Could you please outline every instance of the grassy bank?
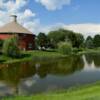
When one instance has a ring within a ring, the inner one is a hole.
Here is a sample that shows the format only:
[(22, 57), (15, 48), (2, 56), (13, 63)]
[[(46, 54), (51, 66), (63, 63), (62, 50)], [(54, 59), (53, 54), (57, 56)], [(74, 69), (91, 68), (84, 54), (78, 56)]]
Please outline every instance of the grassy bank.
[(86, 53), (90, 54), (88, 53), (95, 54), (100, 54), (100, 48), (96, 49), (85, 49), (82, 51), (78, 52), (79, 56), (81, 54), (86, 54)]
[(8, 63), (21, 62), (30, 60), (34, 60), (47, 59), (51, 59), (55, 58), (53, 59), (58, 58), (62, 58), (67, 56), (62, 54), (61, 54), (57, 52), (53, 52), (43, 51), (26, 51), (21, 53), (23, 54), (21, 55), (24, 55), (20, 58), (13, 58), (2, 55), (0, 55), (0, 62), (3, 63)]
[(20, 96), (11, 98), (7, 98), (7, 99), (6, 98), (2, 100), (5, 100), (100, 100), (100, 83), (96, 83), (98, 84), (94, 84), (86, 86), (80, 88), (72, 89), (65, 91), (60, 92), (50, 93), (42, 94), (28, 97)]
[[(64, 55), (55, 51), (39, 51), (33, 50), (35, 51), (28, 51), (22, 52), (22, 55), (24, 55), (20, 58), (13, 58), (5, 56), (1, 54), (0, 57), (0, 63), (9, 63), (20, 62), (32, 60), (46, 60), (59, 58), (63, 58), (68, 57), (68, 55)], [(100, 49), (95, 49), (97, 50), (93, 49), (89, 49), (81, 51), (80, 51), (76, 53), (73, 53), (73, 55), (77, 55), (75, 54), (80, 55), (87, 53), (91, 53), (100, 54)]]

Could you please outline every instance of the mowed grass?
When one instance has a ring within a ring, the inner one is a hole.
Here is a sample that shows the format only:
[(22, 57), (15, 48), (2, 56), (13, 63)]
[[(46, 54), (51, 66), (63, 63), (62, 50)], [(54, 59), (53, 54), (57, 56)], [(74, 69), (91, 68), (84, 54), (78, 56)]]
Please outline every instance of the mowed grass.
[(33, 51), (27, 51), (23, 53), (28, 54), (32, 54), (30, 55), (41, 57), (46, 57), (44, 56), (49, 57), (59, 57), (64, 56), (64, 55), (55, 51), (41, 51), (35, 50)]
[(31, 60), (39, 60), (42, 59), (40, 60), (47, 59), (60, 58), (66, 57), (66, 55), (61, 54), (57, 52), (52, 51), (54, 52), (52, 52), (48, 51), (50, 52), (46, 51), (39, 51), (33, 50), (35, 51), (28, 51), (22, 52), (22, 55), (24, 55), (20, 58), (13, 58), (2, 55), (0, 55), (0, 63), (10, 63), (21, 62)]
[(27, 97), (29, 96), (18, 96), (11, 98), (6, 98), (2, 100), (100, 100), (100, 83), (98, 84), (94, 84), (89, 86), (85, 86), (81, 88), (78, 88), (65, 91), (55, 92), (53, 93), (49, 92), (51, 93), (41, 94), (31, 96)]

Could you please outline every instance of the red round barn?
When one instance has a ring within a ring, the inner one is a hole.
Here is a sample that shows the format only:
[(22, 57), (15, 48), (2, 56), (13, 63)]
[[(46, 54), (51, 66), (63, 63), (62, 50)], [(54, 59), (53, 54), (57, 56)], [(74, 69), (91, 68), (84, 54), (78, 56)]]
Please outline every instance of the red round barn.
[(11, 17), (13, 18), (12, 22), (9, 23), (0, 28), (0, 39), (3, 40), (10, 38), (16, 35), (18, 36), (19, 42), (19, 47), (24, 50), (33, 50), (35, 47), (35, 35), (31, 32), (25, 28), (17, 22), (17, 16), (13, 15)]

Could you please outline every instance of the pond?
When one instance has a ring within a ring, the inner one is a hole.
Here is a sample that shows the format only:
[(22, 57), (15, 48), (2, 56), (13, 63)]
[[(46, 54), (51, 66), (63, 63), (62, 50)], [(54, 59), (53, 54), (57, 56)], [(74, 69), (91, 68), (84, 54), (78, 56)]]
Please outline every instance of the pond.
[(36, 61), (32, 60), (27, 62), (18, 63), (8, 64), (0, 64), (0, 97), (4, 96), (23, 95), (30, 95), (32, 94), (45, 92), (64, 89), (81, 85), (86, 84), (92, 83), (98, 81), (100, 81), (100, 55), (94, 54), (84, 54), (86, 55), (78, 56), (72, 56), (62, 59), (58, 59), (40, 60)]

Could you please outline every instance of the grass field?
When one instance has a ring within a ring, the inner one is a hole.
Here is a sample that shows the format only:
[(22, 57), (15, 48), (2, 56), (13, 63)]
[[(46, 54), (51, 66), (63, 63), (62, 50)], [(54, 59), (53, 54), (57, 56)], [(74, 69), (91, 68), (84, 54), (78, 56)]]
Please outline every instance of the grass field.
[(41, 60), (46, 59), (60, 58), (66, 57), (66, 55), (61, 54), (57, 52), (53, 52), (43, 51), (37, 51), (33, 50), (35, 51), (28, 51), (22, 52), (23, 56), (20, 58), (13, 58), (5, 56), (1, 54), (0, 57), (0, 63), (8, 63), (21, 62), (31, 60), (37, 60), (35, 59), (39, 60), (37, 59), (43, 59)]
[[(20, 58), (13, 58), (5, 56), (1, 54), (0, 57), (0, 63), (8, 63), (21, 62), (30, 60), (34, 59), (33, 60), (43, 59), (41, 60), (46, 59), (51, 59), (55, 58), (53, 59), (57, 58), (61, 58), (68, 57), (68, 55), (64, 55), (60, 53), (59, 53), (56, 51), (40, 51), (34, 50), (32, 51), (26, 51), (22, 52), (22, 55), (24, 55)], [(75, 56), (76, 54), (79, 55), (87, 53), (93, 53), (100, 54), (100, 49), (96, 50), (92, 49), (94, 50), (90, 49), (88, 50), (81, 51), (77, 53), (73, 53)]]
[(100, 83), (96, 83), (98, 84), (87, 85), (89, 86), (84, 86), (80, 88), (72, 89), (65, 91), (63, 91), (52, 93), (41, 94), (28, 97), (26, 96), (27, 97), (23, 96), (17, 96), (12, 98), (8, 98), (6, 99), (6, 98), (2, 100), (99, 100), (100, 100)]

